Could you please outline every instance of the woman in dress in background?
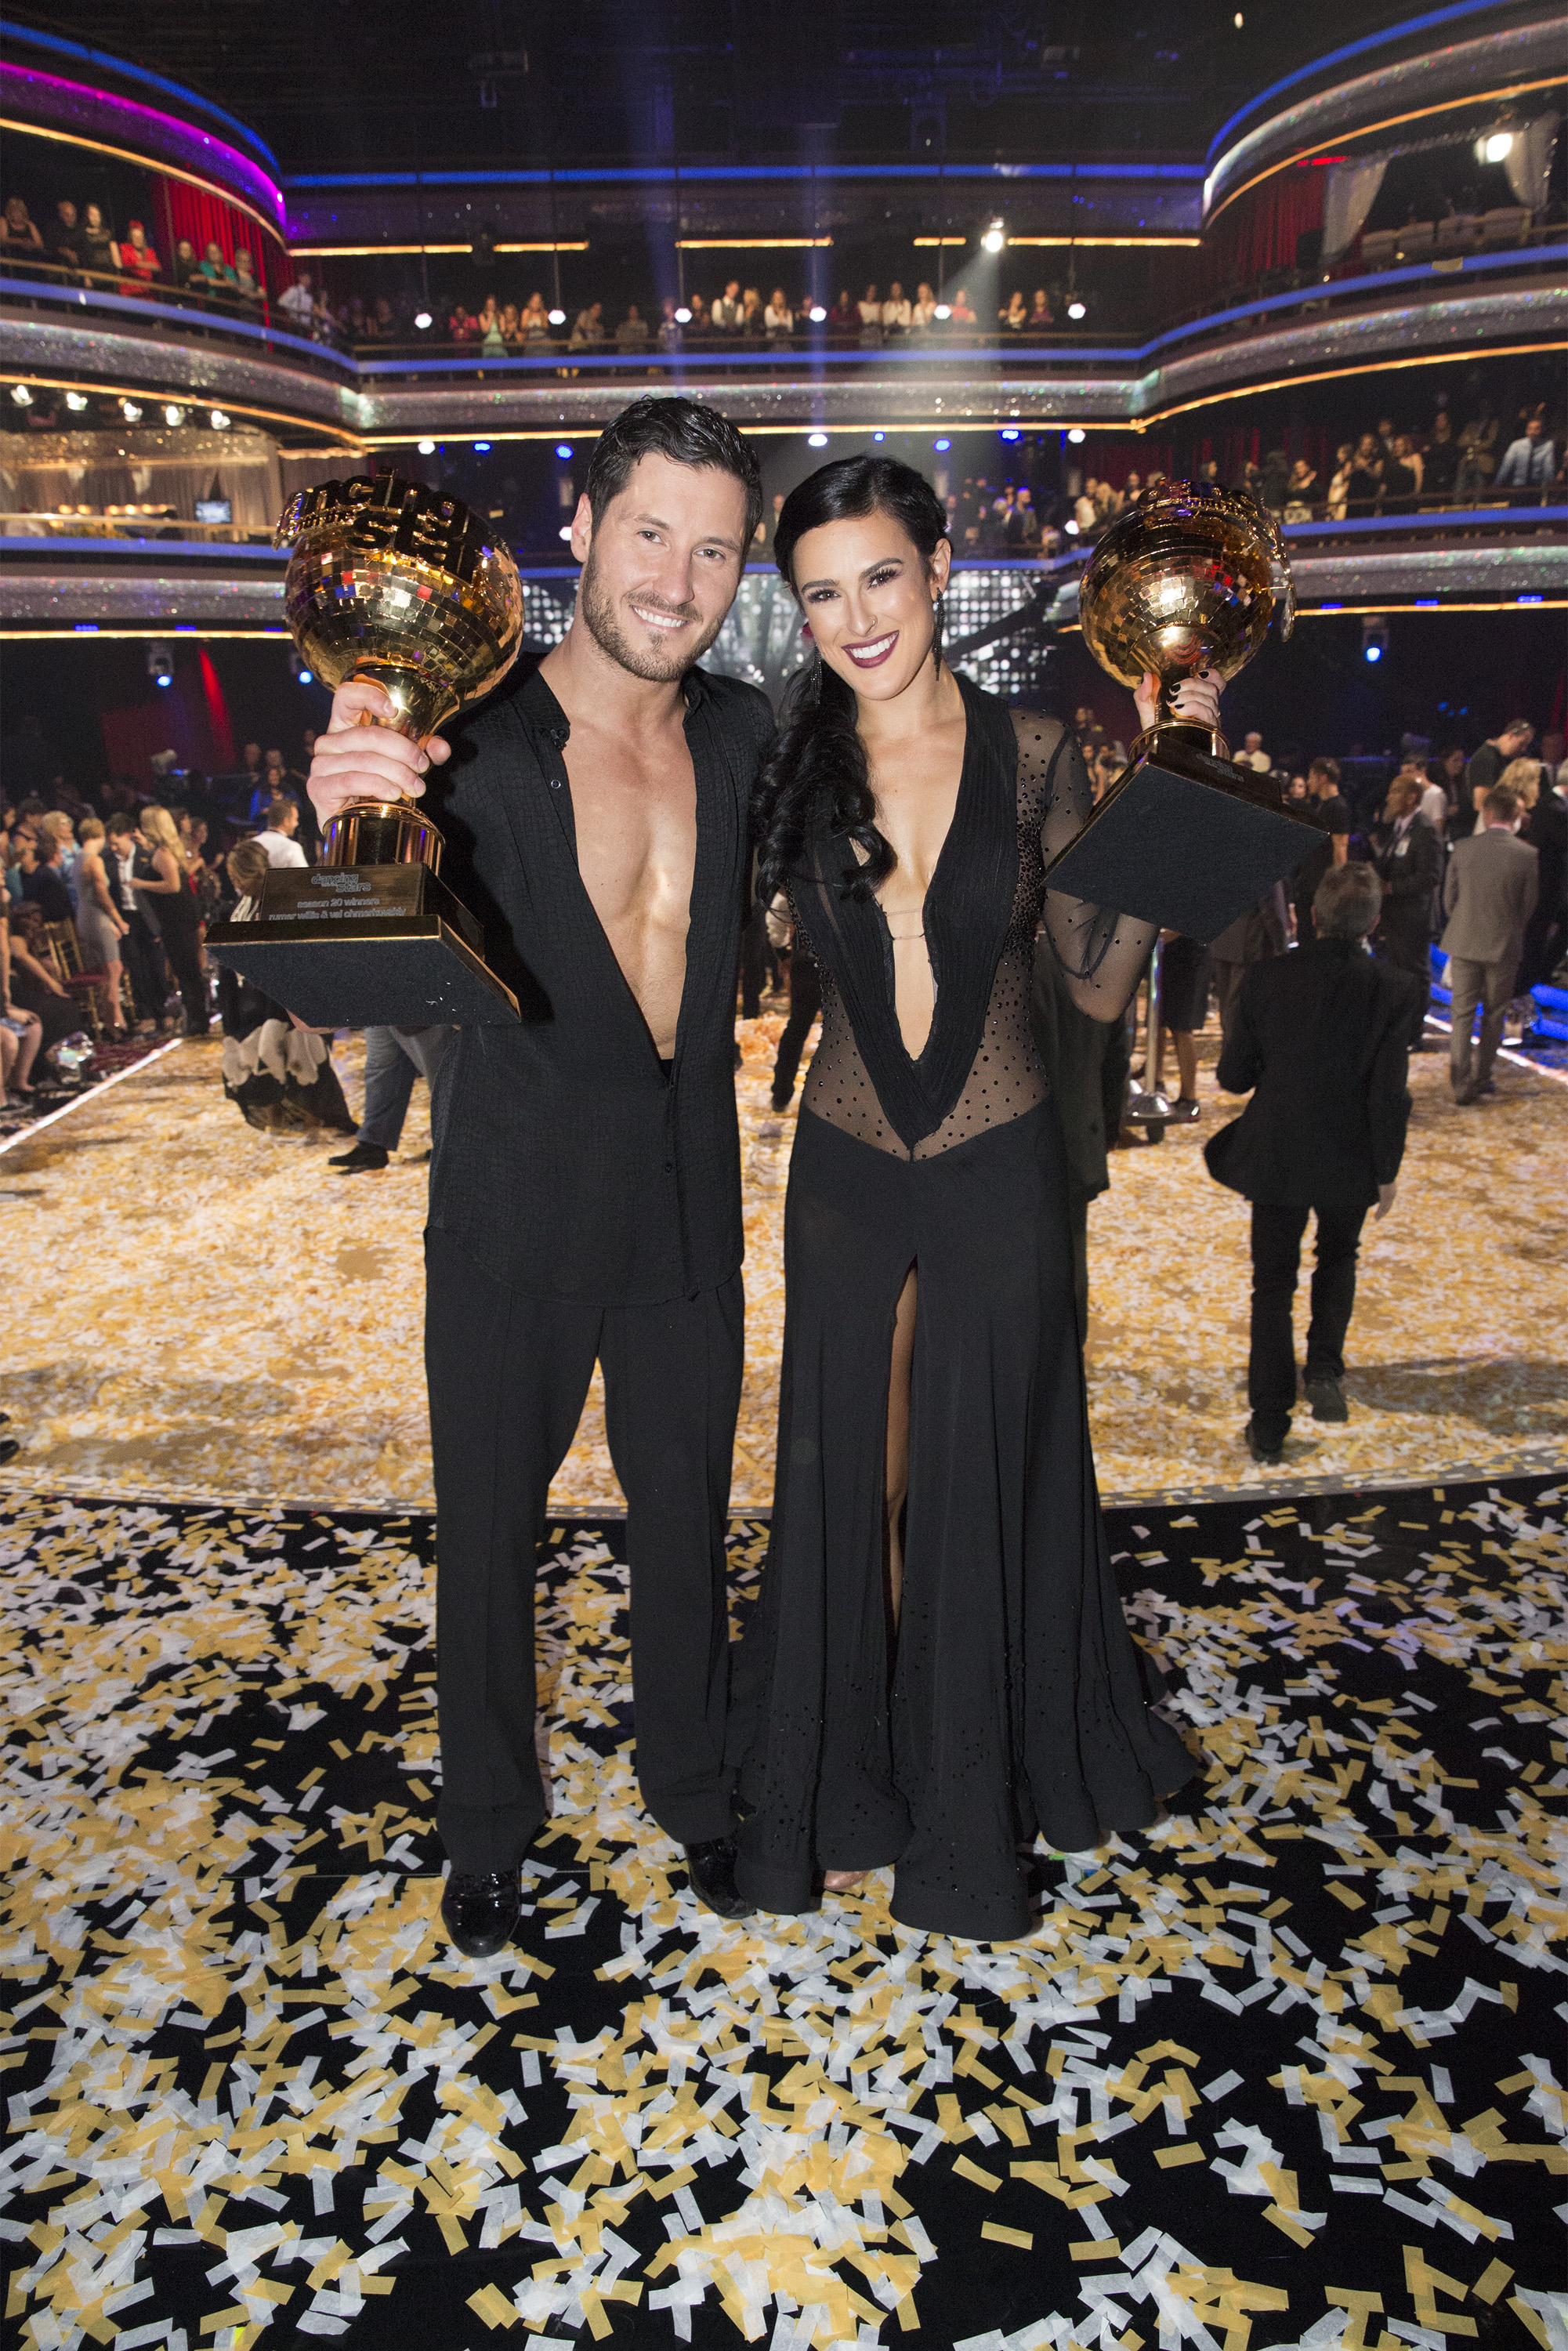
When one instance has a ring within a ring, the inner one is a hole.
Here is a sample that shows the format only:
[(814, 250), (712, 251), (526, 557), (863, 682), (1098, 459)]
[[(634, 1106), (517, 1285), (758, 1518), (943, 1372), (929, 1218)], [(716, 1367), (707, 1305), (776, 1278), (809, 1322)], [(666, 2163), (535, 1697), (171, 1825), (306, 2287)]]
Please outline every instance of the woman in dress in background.
[(76, 875), (76, 925), (87, 970), (100, 970), (104, 976), (100, 989), (106, 1034), (110, 1041), (122, 1041), (125, 1036), (121, 999), (121, 942), (129, 927), (118, 910), (104, 865), (105, 829), (99, 819), (89, 817), (78, 828), (80, 849)]
[[(1128, 1635), (1109, 1561), (1091, 1459), (1061, 1127), (1030, 1029), (1032, 967), (1040, 915), (1074, 1003), (1103, 1020), (1119, 1016), (1143, 973), (1154, 929), (1045, 891), (1045, 866), (1082, 828), (1091, 797), (1077, 744), (1055, 719), (1009, 711), (941, 661), (939, 611), (950, 559), (946, 511), (923, 476), (895, 461), (862, 456), (823, 466), (785, 501), (775, 552), (816, 644), (758, 778), (759, 890), (766, 904), (782, 888), (821, 977), (824, 1032), (802, 1096), (785, 1216), (786, 1322), (772, 1545), (736, 1677), (739, 1887), (758, 1907), (791, 1913), (894, 1862), (894, 1917), (916, 1928), (981, 1939), (1020, 1937), (1030, 1926), (1025, 1852), (1038, 1834), (1071, 1851), (1148, 1824), (1194, 1768), (1180, 1738), (1149, 1708), (1158, 1689)], [(1213, 724), (1218, 693), (1194, 681), (1177, 697), (1186, 714)]]
[(200, 912), (182, 838), (167, 809), (150, 804), (142, 812), (140, 830), (149, 847), (152, 874), (131, 873), (131, 886), (143, 894), (183, 1000), (185, 1037), (206, 1037), (210, 1029), (206, 979), (202, 958)]

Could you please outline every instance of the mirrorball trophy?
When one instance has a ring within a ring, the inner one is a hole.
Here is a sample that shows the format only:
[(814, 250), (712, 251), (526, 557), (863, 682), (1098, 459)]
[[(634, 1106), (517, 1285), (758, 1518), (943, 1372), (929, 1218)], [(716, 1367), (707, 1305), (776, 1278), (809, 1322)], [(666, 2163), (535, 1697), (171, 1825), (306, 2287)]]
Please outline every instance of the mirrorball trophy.
[[(324, 484), (298, 495), (278, 523), (274, 544), (293, 549), (285, 580), (286, 615), (298, 647), (316, 675), (333, 689), (350, 678), (381, 683), (394, 705), (388, 726), (419, 742), (496, 685), (512, 665), (523, 639), (523, 594), (514, 558), (464, 503), (394, 475)], [(444, 837), (421, 799), (350, 800), (324, 827), (322, 862), (309, 869), (271, 869), (252, 918), (211, 926), (208, 951), (315, 1027), (511, 1023), (519, 1018), (516, 998), (486, 962), (481, 924), (439, 876)]]
[(1298, 865), (1322, 835), (1284, 812), (1279, 788), (1270, 777), (1232, 763), (1223, 737), (1169, 710), (1170, 697), (1184, 680), (1206, 670), (1228, 683), (1262, 645), (1277, 609), (1287, 639), (1295, 622), (1293, 590), (1280, 527), (1249, 497), (1205, 485), (1172, 484), (1145, 494), (1111, 525), (1094, 550), (1080, 588), (1079, 611), (1085, 643), (1101, 666), (1131, 689), (1150, 671), (1160, 680), (1162, 716), (1133, 744), (1131, 759), (1079, 834), (1047, 871), (1048, 886), (1207, 943)]

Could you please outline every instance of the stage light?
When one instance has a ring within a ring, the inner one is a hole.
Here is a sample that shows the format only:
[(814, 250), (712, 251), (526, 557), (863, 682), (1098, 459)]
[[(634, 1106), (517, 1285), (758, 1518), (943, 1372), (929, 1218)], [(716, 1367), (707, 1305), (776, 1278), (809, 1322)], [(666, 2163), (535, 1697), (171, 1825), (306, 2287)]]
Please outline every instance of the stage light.
[(1074, 427), (1068, 429), (1066, 436), (1068, 442), (1075, 445), (1082, 444), (1085, 438), (1085, 434), (1082, 428)]
[(548, 314), (549, 324), (558, 327), (566, 323), (566, 314), (564, 310), (559, 308), (553, 308)]
[(1021, 436), (1019, 427), (1005, 427), (1000, 429), (1000, 437), (1004, 442), (1014, 443), (1018, 442)]
[(812, 323), (819, 324), (824, 323), (828, 314), (825, 307), (819, 304), (811, 307), (808, 314), (809, 318)]
[(1242, 29), (1244, 23), (1244, 16), (1242, 11), (1237, 11), (1234, 16), (1233, 22), (1236, 29)]
[(72, 413), (79, 413), (85, 411), (89, 405), (88, 398), (78, 392), (72, 392), (66, 394), (66, 406)]
[(432, 327), (434, 322), (432, 315), (426, 310), (422, 310), (414, 316), (413, 324), (416, 329), (422, 332), (429, 330)]
[(882, 431), (873, 432), (873, 438), (874, 443), (880, 444), (885, 441), (885, 434)]
[(813, 432), (807, 436), (808, 446), (814, 448), (826, 448), (829, 444), (829, 435), (822, 432)]
[(944, 303), (936, 305), (934, 311), (935, 318), (944, 321), (950, 320), (952, 314), (951, 307)]
[(674, 318), (677, 323), (683, 326), (691, 322), (693, 313), (688, 307), (683, 306), (677, 308), (674, 313)]
[(141, 419), (143, 412), (139, 404), (129, 399), (125, 399), (120, 402), (123, 416), (128, 423), (134, 423)]
[(1476, 142), (1477, 160), (1486, 164), (1495, 164), (1504, 162), (1513, 149), (1513, 134), (1502, 130), (1486, 135)]
[(488, 440), (476, 440), (472, 445), (475, 454), (488, 454), (493, 446)]
[(159, 687), (167, 688), (172, 684), (173, 667), (172, 652), (167, 643), (154, 642), (147, 648), (146, 664), (148, 674)]
[(418, 455), (428, 457), (435, 454), (436, 444), (433, 439), (426, 438), (421, 440), (417, 444)]
[(165, 423), (171, 427), (177, 427), (183, 424), (184, 418), (184, 410), (172, 402), (165, 406), (162, 413)]
[(13, 387), (11, 396), (14, 402), (19, 406), (26, 407), (32, 404), (33, 397), (31, 391), (26, 385), (19, 383)]
[(218, 431), (229, 429), (231, 425), (231, 420), (227, 413), (217, 408), (214, 408), (210, 413), (210, 422), (212, 429)]
[(1075, 298), (1067, 305), (1067, 317), (1073, 321), (1081, 321), (1086, 315), (1086, 304), (1080, 298)]
[(572, 526), (569, 524), (561, 526), (557, 536), (564, 542), (570, 542), (572, 533)]
[(942, 437), (935, 440), (932, 446), (936, 452), (943, 453), (951, 449), (951, 442), (949, 438)]
[(1362, 648), (1364, 661), (1375, 666), (1385, 658), (1388, 649), (1387, 627), (1380, 620), (1364, 619), (1362, 628)]
[(1065, 522), (1063, 527), (1066, 534), (1071, 536), (1079, 536), (1079, 526), (1076, 520), (1069, 517)]
[(555, 454), (558, 458), (563, 461), (570, 460), (575, 453), (572, 444), (563, 442), (555, 444)]
[(982, 235), (980, 240), (983, 250), (989, 255), (997, 255), (1002, 251), (1005, 242), (1005, 233), (1003, 222), (998, 218), (993, 220)]

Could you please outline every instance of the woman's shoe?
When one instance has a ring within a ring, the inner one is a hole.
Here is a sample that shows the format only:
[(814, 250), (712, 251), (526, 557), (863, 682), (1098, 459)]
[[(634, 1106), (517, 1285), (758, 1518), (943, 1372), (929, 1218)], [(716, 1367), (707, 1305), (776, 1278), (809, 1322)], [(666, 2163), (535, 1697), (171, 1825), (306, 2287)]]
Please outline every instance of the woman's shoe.
[(861, 1887), (869, 1873), (863, 1870), (855, 1872), (842, 1871), (830, 1871), (824, 1873), (822, 1884), (825, 1891), (836, 1893), (852, 1892)]

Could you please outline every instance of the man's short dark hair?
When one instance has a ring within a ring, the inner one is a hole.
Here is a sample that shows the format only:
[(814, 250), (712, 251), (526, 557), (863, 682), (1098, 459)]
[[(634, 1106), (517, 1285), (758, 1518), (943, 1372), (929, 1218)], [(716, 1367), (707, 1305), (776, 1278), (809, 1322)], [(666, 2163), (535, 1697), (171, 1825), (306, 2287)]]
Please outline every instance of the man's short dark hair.
[(680, 465), (721, 470), (737, 477), (746, 489), (747, 507), (742, 552), (749, 549), (763, 511), (763, 496), (758, 459), (733, 424), (714, 407), (685, 396), (643, 396), (622, 411), (605, 430), (593, 449), (585, 485), (595, 525), (624, 486), (637, 463), (648, 454), (659, 454)]
[(1520, 803), (1519, 797), (1512, 787), (1499, 780), (1486, 794), (1483, 808), (1489, 820), (1502, 824), (1511, 824), (1518, 812)]
[(291, 811), (297, 815), (298, 811), (298, 803), (291, 797), (277, 797), (269, 802), (267, 812), (267, 830), (280, 831)]
[(135, 817), (125, 810), (116, 810), (110, 814), (107, 821), (107, 831), (110, 836), (120, 836), (134, 833), (137, 829)]
[(1510, 719), (1500, 731), (1501, 736), (1526, 735), (1533, 732), (1533, 722), (1527, 717), (1517, 716)]
[(1314, 775), (1324, 777), (1337, 788), (1341, 780), (1341, 770), (1337, 762), (1331, 758), (1318, 758), (1312, 762), (1308, 771), (1309, 778)]
[(1359, 862), (1331, 868), (1319, 883), (1312, 904), (1318, 935), (1359, 941), (1368, 935), (1375, 925), (1382, 908), (1383, 893), (1379, 878), (1373, 867)]

